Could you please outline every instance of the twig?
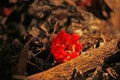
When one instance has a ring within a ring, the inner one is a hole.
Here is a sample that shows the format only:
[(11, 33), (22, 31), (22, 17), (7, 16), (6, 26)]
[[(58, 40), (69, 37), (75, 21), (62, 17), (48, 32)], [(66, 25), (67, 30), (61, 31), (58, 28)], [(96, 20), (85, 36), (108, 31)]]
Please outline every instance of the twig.
[(24, 75), (26, 70), (26, 63), (29, 51), (29, 44), (34, 38), (34, 37), (30, 39), (24, 46), (20, 54), (18, 62), (16, 72), (15, 70), (15, 74)]

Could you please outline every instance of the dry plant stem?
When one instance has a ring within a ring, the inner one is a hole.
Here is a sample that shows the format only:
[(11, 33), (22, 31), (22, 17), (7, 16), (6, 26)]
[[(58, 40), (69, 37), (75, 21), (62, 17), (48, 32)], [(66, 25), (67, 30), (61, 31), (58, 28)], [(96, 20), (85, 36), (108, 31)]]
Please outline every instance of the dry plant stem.
[(16, 69), (15, 74), (20, 75), (25, 75), (26, 67), (28, 54), (29, 52), (29, 44), (34, 38), (35, 37), (32, 38), (26, 43), (21, 52), (19, 58), (18, 63)]
[(72, 74), (74, 69), (78, 69), (77, 70), (82, 72), (80, 73), (84, 73), (90, 70), (95, 68), (105, 61), (103, 60), (115, 54), (120, 51), (120, 35), (116, 36), (115, 38), (105, 45), (101, 47), (87, 51), (82, 54), (78, 57), (72, 60), (59, 65), (48, 70), (40, 73), (38, 73), (28, 77), (26, 80), (70, 80)]

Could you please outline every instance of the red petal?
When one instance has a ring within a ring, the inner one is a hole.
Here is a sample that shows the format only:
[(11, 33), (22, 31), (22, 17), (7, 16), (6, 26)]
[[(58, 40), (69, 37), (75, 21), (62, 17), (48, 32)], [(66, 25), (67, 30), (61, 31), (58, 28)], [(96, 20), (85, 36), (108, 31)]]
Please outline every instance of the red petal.
[(4, 13), (6, 16), (10, 16), (10, 15), (12, 12), (12, 10), (8, 8), (4, 8)]
[(75, 49), (76, 52), (80, 52), (82, 49), (82, 43), (81, 42), (78, 44), (76, 44)]

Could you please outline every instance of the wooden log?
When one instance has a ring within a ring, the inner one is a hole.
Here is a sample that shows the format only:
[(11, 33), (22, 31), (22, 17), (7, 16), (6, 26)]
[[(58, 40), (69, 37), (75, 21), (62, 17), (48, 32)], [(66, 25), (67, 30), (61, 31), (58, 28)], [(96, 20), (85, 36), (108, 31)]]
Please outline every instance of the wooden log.
[(74, 59), (67, 62), (63, 63), (48, 70), (43, 72), (32, 75), (26, 78), (25, 80), (70, 80), (72, 74), (74, 69), (76, 69), (82, 73), (84, 73), (92, 69), (93, 69), (99, 65), (101, 65), (101, 61), (103, 63), (105, 59), (111, 56), (116, 54), (116, 53), (120, 51), (120, 35), (117, 36), (112, 40), (108, 43), (103, 46), (102, 46), (98, 48), (87, 51), (82, 54), (78, 57)]

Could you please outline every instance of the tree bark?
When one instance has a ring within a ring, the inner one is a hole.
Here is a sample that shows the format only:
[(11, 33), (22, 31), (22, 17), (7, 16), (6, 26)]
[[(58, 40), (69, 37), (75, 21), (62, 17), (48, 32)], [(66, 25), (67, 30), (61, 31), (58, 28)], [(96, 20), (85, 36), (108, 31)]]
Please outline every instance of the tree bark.
[(72, 74), (74, 69), (76, 69), (82, 73), (84, 73), (90, 70), (95, 68), (99, 65), (101, 65), (101, 63), (104, 63), (104, 60), (109, 57), (116, 54), (116, 53), (120, 51), (120, 35), (117, 35), (115, 38), (108, 43), (103, 46), (102, 46), (98, 48), (87, 51), (83, 53), (78, 57), (74, 59), (67, 62), (63, 63), (48, 70), (40, 73), (35, 74), (26, 78), (26, 80), (70, 80)]

